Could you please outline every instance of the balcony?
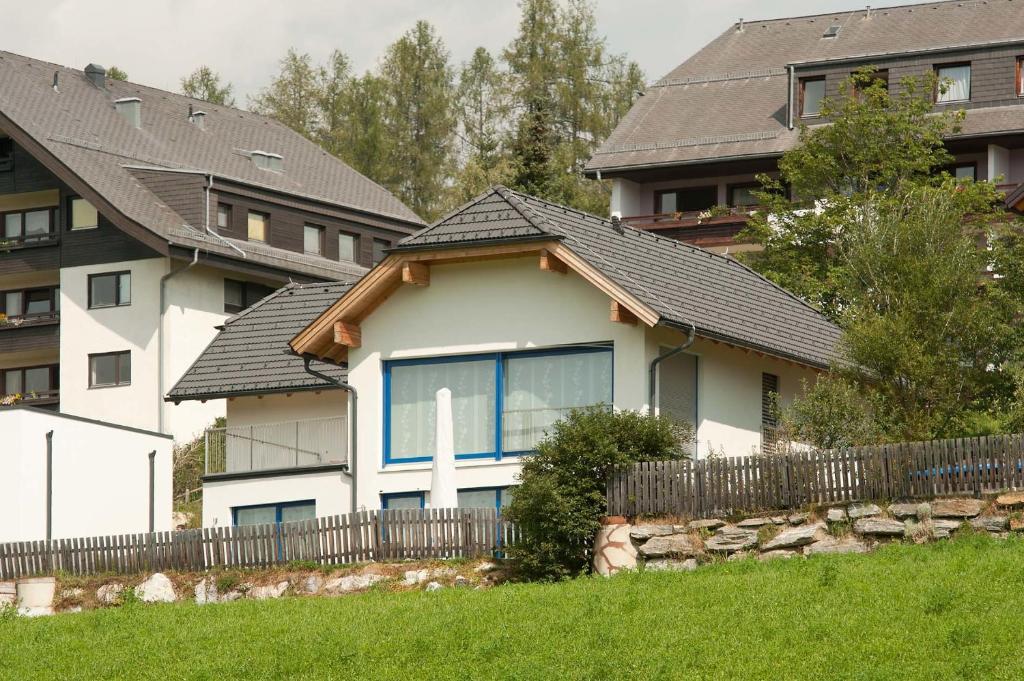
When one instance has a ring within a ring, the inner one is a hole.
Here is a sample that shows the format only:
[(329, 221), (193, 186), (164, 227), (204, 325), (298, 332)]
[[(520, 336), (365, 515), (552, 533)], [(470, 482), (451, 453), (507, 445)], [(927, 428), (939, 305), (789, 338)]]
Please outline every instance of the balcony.
[(59, 345), (59, 310), (50, 312), (27, 314), (15, 317), (10, 317), (0, 314), (0, 352), (14, 352), (36, 350), (58, 349)]
[(4, 395), (0, 394), (0, 407), (7, 406), (11, 406), (16, 404), (44, 408), (55, 408), (59, 406), (59, 388), (47, 389), (49, 390), (32, 391), (26, 394)]
[(331, 465), (343, 465), (348, 463), (348, 444), (347, 421), (345, 417), (328, 418), (208, 429), (205, 435), (205, 471), (207, 476), (240, 475), (270, 471), (296, 470)]
[(757, 207), (732, 207), (727, 214), (715, 209), (704, 211), (688, 211), (621, 217), (623, 222), (637, 229), (659, 233), (664, 236), (707, 248), (730, 246), (736, 243), (735, 237), (745, 226), (751, 214), (755, 211)]
[(55, 270), (60, 267), (59, 254), (59, 232), (46, 233), (20, 236), (0, 236), (0, 274), (11, 274), (44, 270)]

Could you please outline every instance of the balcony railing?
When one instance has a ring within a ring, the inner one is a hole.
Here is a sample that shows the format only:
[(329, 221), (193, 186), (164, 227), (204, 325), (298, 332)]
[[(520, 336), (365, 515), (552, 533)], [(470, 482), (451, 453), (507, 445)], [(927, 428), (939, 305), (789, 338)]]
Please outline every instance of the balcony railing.
[(60, 316), (59, 311), (47, 311), (49, 312), (36, 313), (14, 316), (10, 316), (0, 313), (0, 331), (10, 329), (44, 325), (58, 323)]
[(60, 234), (59, 232), (50, 232), (46, 233), (15, 236), (0, 236), (0, 254), (13, 250), (30, 247), (52, 245), (58, 243)]
[(43, 406), (59, 404), (59, 388), (52, 389), (33, 391), (8, 395), (4, 394), (0, 394), (0, 406), (11, 406), (17, 404), (21, 404), (35, 406)]
[(205, 437), (206, 475), (242, 473), (347, 463), (348, 453), (347, 419), (343, 417), (328, 418), (208, 429)]
[(683, 227), (694, 227), (702, 225), (742, 224), (747, 221), (751, 213), (756, 211), (757, 207), (752, 206), (746, 207), (730, 207), (728, 214), (715, 209), (704, 211), (685, 211), (645, 215), (625, 216), (620, 219), (634, 228), (649, 230), (668, 229)]

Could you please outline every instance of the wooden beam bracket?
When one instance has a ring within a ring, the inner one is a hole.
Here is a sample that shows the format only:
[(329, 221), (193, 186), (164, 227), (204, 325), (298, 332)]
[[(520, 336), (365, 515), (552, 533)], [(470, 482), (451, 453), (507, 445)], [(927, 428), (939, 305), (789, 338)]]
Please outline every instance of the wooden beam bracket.
[(359, 348), (361, 345), (361, 330), (360, 325), (342, 321), (337, 321), (334, 325), (334, 343), (345, 346), (349, 348)]
[(610, 304), (610, 321), (620, 323), (634, 325), (638, 323), (638, 317), (631, 311), (617, 301), (612, 300)]
[(430, 270), (427, 264), (420, 262), (411, 261), (403, 263), (402, 270), (402, 282), (419, 286), (429, 286), (430, 278)]
[(545, 248), (540, 254), (539, 264), (540, 270), (561, 274), (566, 274), (568, 270), (566, 263), (558, 258)]

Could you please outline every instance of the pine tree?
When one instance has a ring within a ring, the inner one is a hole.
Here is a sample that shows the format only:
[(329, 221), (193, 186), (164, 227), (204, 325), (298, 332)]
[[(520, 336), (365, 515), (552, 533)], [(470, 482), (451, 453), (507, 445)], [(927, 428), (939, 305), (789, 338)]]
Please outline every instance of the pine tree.
[(233, 107), (236, 103), (232, 95), (233, 85), (229, 83), (221, 84), (221, 77), (208, 66), (202, 65), (186, 76), (181, 79), (181, 92), (190, 97), (206, 101), (215, 104)]
[(301, 54), (290, 48), (280, 63), (281, 71), (271, 84), (250, 100), (250, 108), (261, 114), (271, 116), (290, 128), (311, 139), (315, 139), (318, 130), (320, 110), (319, 71), (314, 65), (309, 54)]

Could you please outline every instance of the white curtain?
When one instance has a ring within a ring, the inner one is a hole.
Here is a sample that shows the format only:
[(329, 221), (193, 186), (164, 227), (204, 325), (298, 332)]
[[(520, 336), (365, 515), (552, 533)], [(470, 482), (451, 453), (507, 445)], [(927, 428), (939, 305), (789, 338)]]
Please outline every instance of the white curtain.
[(495, 364), (493, 359), (473, 361), (395, 366), (391, 367), (390, 460), (433, 456), (435, 452), (435, 393), (443, 387), (452, 391), (452, 411), (454, 426), (454, 447), (456, 455), (493, 452), (495, 440)]
[[(939, 69), (940, 92), (938, 98), (939, 102), (961, 101), (970, 99), (971, 75), (971, 68), (968, 64), (963, 66), (945, 67)], [(945, 92), (941, 91), (943, 87), (947, 88)]]
[(505, 368), (505, 392), (503, 422), (503, 449), (510, 452), (530, 451), (555, 422), (567, 414), (573, 408), (612, 403), (612, 354), (609, 350), (561, 355), (509, 356)]

